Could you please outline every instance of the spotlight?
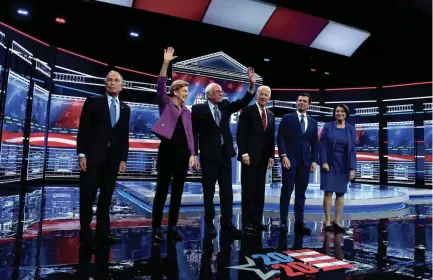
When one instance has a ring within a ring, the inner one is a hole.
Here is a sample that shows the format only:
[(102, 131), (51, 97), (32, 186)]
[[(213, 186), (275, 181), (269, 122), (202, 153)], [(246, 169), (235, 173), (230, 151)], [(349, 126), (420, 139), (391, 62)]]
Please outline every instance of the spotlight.
[(329, 72), (324, 72), (325, 75), (329, 75)]
[(270, 62), (270, 58), (264, 58), (264, 62)]
[(29, 15), (29, 11), (26, 9), (22, 8), (18, 8), (16, 12), (17, 12), (18, 15), (23, 16), (27, 16)]
[(56, 17), (55, 20), (56, 23), (61, 24), (65, 24), (66, 22), (66, 20), (64, 18), (60, 17)]
[(139, 37), (139, 33), (134, 31), (132, 31), (128, 34), (132, 37), (137, 38)]
[(310, 72), (316, 72), (316, 69), (314, 68), (309, 69), (312, 71)]

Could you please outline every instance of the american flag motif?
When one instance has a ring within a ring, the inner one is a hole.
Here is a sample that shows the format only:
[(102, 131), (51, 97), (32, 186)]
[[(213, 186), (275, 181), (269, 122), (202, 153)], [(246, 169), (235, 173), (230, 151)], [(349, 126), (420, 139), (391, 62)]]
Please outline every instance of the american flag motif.
[(340, 269), (347, 268), (351, 268), (355, 267), (351, 264), (327, 255), (325, 255), (310, 249), (301, 249), (303, 250), (285, 251), (283, 253), (289, 256), (299, 260), (303, 262), (316, 267), (325, 271), (335, 270)]

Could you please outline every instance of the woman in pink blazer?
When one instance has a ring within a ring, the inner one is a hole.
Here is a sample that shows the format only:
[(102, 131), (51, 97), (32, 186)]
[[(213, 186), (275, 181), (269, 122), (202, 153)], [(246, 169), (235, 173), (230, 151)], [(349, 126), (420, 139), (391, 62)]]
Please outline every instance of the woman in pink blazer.
[(156, 95), (160, 112), (160, 118), (152, 130), (161, 140), (158, 152), (157, 169), (158, 171), (156, 193), (153, 203), (152, 218), (152, 238), (154, 243), (161, 243), (163, 240), (163, 235), (161, 229), (161, 224), (164, 206), (167, 196), (170, 182), (172, 182), (167, 236), (174, 241), (181, 241), (182, 239), (176, 228), (183, 190), (188, 168), (193, 168), (197, 169), (197, 163), (194, 152), (194, 143), (192, 129), (191, 114), (189, 110), (184, 104), (188, 94), (188, 82), (181, 80), (177, 80), (172, 82), (168, 95), (166, 91), (167, 75), (167, 70), (170, 63), (175, 57), (173, 48), (170, 47), (164, 50), (164, 59), (157, 83), (157, 93)]

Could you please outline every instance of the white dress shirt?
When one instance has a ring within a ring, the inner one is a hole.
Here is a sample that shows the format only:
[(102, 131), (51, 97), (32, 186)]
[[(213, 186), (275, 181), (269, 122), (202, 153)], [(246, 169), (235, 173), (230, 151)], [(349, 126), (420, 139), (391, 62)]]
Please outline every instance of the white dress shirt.
[[(117, 123), (120, 117), (120, 103), (118, 97), (117, 97), (113, 99), (115, 99), (116, 109), (116, 123)], [(108, 103), (108, 110), (110, 111), (111, 104), (113, 97), (112, 97), (106, 93), (106, 95)], [(77, 155), (79, 158), (84, 157), (85, 157), (85, 154), (81, 153)]]

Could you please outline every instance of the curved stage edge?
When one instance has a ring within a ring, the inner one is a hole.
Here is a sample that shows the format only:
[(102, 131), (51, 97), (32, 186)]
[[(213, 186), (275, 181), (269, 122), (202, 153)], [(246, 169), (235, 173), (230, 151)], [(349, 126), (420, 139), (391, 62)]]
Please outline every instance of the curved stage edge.
[[(412, 188), (365, 184), (354, 184), (348, 187), (348, 191), (345, 196), (345, 205), (344, 211), (346, 215), (352, 215), (357, 216), (365, 214), (390, 211), (404, 211), (406, 204), (410, 204), (413, 199), (419, 200), (432, 199), (432, 190), (424, 189), (416, 189)], [(116, 193), (122, 198), (132, 202), (144, 210), (151, 211), (155, 192), (156, 184), (153, 182), (131, 182), (119, 181), (117, 184)], [(203, 212), (203, 196), (200, 183), (186, 183), (182, 203), (181, 212), (188, 212), (192, 213)], [(323, 214), (323, 193), (317, 185), (311, 185), (307, 188), (305, 207), (305, 215), (318, 215)], [(280, 188), (270, 187), (266, 187), (265, 194), (265, 210), (270, 215), (278, 215), (279, 211)], [(233, 185), (233, 192), (234, 208), (239, 208), (241, 201), (241, 192), (240, 185)], [(216, 188), (214, 202), (217, 212), (220, 205), (218, 185)], [(165, 210), (167, 212), (170, 201), (170, 193), (166, 199)], [(290, 205), (290, 212), (292, 212), (294, 203), (294, 194), (292, 194)]]

